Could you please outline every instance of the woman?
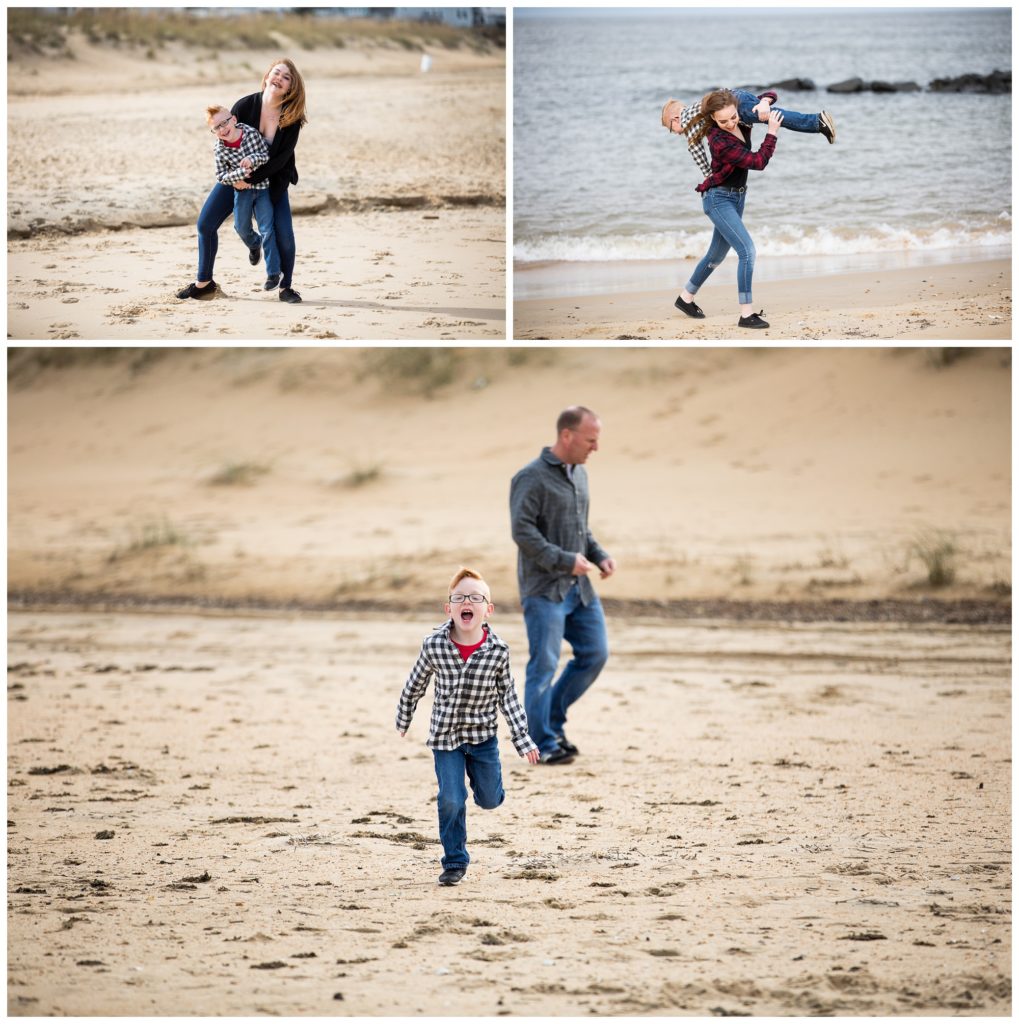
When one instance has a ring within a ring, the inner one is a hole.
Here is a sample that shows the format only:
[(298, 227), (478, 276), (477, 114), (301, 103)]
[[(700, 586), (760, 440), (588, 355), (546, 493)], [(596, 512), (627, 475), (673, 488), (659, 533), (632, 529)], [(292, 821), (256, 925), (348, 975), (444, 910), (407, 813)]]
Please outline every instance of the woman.
[(213, 269), (218, 246), (218, 229), (232, 213), (234, 204), (234, 188), (243, 189), (268, 178), (273, 209), (275, 238), (279, 250), (281, 275), (266, 279), (264, 290), (272, 290), (279, 284), (279, 300), (297, 304), (303, 299), (292, 287), (296, 248), (287, 188), (298, 181), (294, 152), (302, 124), (306, 124), (304, 83), (293, 62), (287, 57), (273, 63), (262, 79), (262, 90), (238, 100), (230, 111), (239, 121), (257, 128), (269, 146), (269, 160), (249, 173), (246, 181), (236, 182), (233, 187), (215, 183), (198, 218), (199, 261), (197, 279), (177, 294), (178, 298), (209, 298), (218, 288), (213, 279)]
[(695, 294), (732, 247), (736, 250), (739, 260), (737, 275), (738, 298), (741, 314), (737, 326), (750, 329), (762, 329), (771, 326), (752, 310), (752, 279), (756, 250), (742, 219), (746, 196), (747, 170), (764, 170), (774, 152), (777, 133), (783, 121), (782, 112), (774, 111), (769, 116), (767, 134), (758, 151), (753, 153), (750, 148), (750, 128), (740, 123), (737, 107), (737, 97), (729, 90), (717, 90), (706, 95), (701, 103), (701, 114), (686, 128), (691, 147), (707, 135), (712, 157), (711, 173), (696, 189), (703, 194), (703, 210), (715, 226), (709, 248), (675, 302), (675, 306), (691, 317), (703, 318), (705, 314), (694, 301)]

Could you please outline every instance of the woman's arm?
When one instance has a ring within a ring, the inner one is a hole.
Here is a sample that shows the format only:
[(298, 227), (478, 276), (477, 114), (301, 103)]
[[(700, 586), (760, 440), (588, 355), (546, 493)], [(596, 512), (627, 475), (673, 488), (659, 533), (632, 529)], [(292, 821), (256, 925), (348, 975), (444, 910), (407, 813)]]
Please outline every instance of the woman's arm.
[[(270, 150), (270, 157), (268, 161), (252, 172), (247, 180), (253, 184), (265, 180), (285, 167), (294, 153), (300, 131), (300, 125), (296, 123), (281, 130), (274, 141), (274, 145)], [(279, 149), (275, 148), (278, 141)]]
[(769, 124), (769, 131), (756, 153), (748, 150), (733, 136), (728, 133), (715, 132), (708, 138), (713, 158), (711, 167), (719, 169), (712, 174), (718, 173), (724, 167), (729, 169), (744, 168), (752, 170), (764, 170), (775, 150), (776, 137), (770, 130)]

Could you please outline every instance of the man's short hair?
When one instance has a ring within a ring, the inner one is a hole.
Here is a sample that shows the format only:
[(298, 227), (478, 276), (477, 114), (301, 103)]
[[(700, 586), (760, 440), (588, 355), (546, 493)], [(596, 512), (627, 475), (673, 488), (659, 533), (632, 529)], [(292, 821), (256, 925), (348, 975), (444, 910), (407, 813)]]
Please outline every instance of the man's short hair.
[(593, 418), (597, 418), (596, 414), (591, 410), (583, 406), (578, 405), (569, 407), (560, 413), (556, 424), (556, 437), (565, 429), (573, 431), (577, 429), (586, 414)]
[(454, 589), (463, 579), (467, 578), (475, 580), (484, 585), (489, 601), (491, 601), (491, 589), (479, 572), (468, 567), (462, 567), (454, 576), (450, 582), (448, 590), (451, 594)]

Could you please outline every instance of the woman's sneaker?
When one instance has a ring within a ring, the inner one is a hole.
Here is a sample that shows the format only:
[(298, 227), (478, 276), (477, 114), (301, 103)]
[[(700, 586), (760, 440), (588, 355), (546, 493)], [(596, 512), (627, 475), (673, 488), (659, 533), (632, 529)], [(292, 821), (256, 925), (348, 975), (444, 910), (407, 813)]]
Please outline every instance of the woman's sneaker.
[(762, 329), (770, 327), (770, 323), (764, 320), (758, 313), (753, 313), (747, 317), (740, 316), (738, 326), (742, 328), (758, 329)]
[(176, 297), (182, 299), (201, 299), (210, 298), (217, 289), (217, 284), (211, 280), (208, 284), (201, 287), (197, 286), (195, 282), (191, 282), (188, 286), (176, 293)]
[(695, 302), (685, 302), (680, 295), (675, 300), (674, 305), (690, 317), (700, 319), (705, 318), (705, 314)]
[(274, 275), (269, 275), (266, 280), (263, 286), (264, 290), (269, 291), (274, 290), (278, 285), (282, 274), (276, 274)]
[(819, 117), (819, 130), (827, 139), (830, 144), (834, 144), (836, 137), (836, 129), (835, 122), (831, 114), (826, 111), (821, 111)]

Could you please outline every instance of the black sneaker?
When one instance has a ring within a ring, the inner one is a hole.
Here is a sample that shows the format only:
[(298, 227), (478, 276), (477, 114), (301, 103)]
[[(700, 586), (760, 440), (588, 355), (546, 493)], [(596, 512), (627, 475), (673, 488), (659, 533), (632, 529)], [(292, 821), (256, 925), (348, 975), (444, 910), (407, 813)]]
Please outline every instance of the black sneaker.
[(576, 757), (580, 752), (578, 747), (568, 741), (564, 734), (556, 738), (557, 742), (561, 750), (574, 757)]
[(759, 314), (754, 313), (747, 317), (740, 316), (738, 326), (742, 328), (757, 329), (762, 329), (770, 327), (770, 323), (764, 320)]
[(252, 266), (257, 265), (260, 259), (261, 253), (261, 245), (259, 244), (249, 248), (249, 261)]
[(694, 302), (686, 303), (681, 296), (676, 298), (674, 305), (689, 316), (693, 318), (701, 319), (706, 317), (704, 313), (698, 305)]
[(836, 137), (836, 129), (835, 122), (831, 114), (826, 111), (821, 111), (819, 117), (819, 130), (827, 139), (830, 144), (834, 144)]
[(540, 763), (548, 765), (561, 765), (571, 763), (574, 759), (575, 755), (560, 748), (552, 752), (543, 752), (540, 756)]
[(300, 294), (291, 288), (281, 288), (278, 294), (279, 300), (290, 303), (299, 303), (303, 301)]
[(218, 286), (214, 281), (210, 280), (208, 284), (201, 287), (197, 286), (195, 282), (191, 282), (188, 286), (176, 293), (176, 297), (182, 299), (201, 299), (210, 298), (216, 290)]
[(269, 291), (274, 290), (278, 286), (281, 276), (280, 274), (277, 274), (268, 276), (263, 286), (264, 290)]
[(444, 886), (454, 886), (460, 883), (466, 873), (466, 867), (459, 866), (448, 868), (443, 870), (438, 879), (438, 884)]

